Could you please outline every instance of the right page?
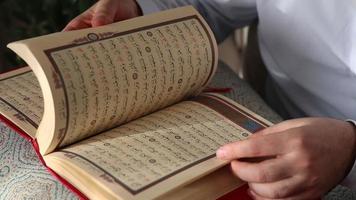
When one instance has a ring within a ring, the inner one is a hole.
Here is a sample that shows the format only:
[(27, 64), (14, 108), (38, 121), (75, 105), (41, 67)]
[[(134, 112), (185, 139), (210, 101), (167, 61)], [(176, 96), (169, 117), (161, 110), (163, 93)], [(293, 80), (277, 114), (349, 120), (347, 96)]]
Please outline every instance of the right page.
[(215, 159), (215, 151), (224, 144), (246, 138), (251, 134), (272, 124), (223, 96), (212, 94), (204, 94), (190, 100), (179, 103), (101, 134), (85, 140), (79, 143), (59, 150), (44, 157), (48, 166), (70, 182), (90, 198), (97, 199), (103, 198), (108, 199), (151, 199), (159, 197), (174, 189), (176, 189), (216, 170), (228, 163)]
[(101, 27), (69, 32), (63, 32), (13, 43), (8, 46), (18, 53), (29, 65), (39, 80), (44, 99), (44, 113), (42, 121), (39, 126), (36, 137), (42, 154), (47, 154), (59, 147), (65, 146), (150, 113), (177, 102), (187, 97), (196, 95), (205, 87), (213, 74), (217, 63), (217, 51), (216, 44), (213, 34), (204, 20), (192, 7), (186, 7), (141, 17)]

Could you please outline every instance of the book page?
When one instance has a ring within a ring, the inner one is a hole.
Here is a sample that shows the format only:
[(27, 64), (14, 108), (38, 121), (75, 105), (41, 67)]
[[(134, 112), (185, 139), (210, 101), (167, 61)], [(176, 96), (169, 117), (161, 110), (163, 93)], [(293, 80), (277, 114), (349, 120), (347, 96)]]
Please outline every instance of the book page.
[[(65, 146), (100, 132), (127, 122), (177, 102), (187, 97), (198, 94), (207, 84), (215, 70), (217, 61), (216, 43), (210, 30), (199, 14), (192, 7), (186, 7), (134, 19), (103, 27), (72, 32), (56, 34), (20, 42), (9, 45), (33, 67), (36, 75), (46, 77), (41, 86), (50, 90), (48, 105), (53, 107), (51, 115), (55, 114), (56, 122), (49, 121), (46, 126), (52, 123), (56, 136), (48, 139), (48, 131), (40, 131), (47, 134), (37, 138), (40, 144), (53, 140), (48, 152), (59, 146)], [(23, 45), (29, 50), (36, 60), (26, 58), (26, 52), (20, 52), (17, 47)], [(39, 64), (41, 68), (34, 66)]]
[(43, 112), (43, 99), (40, 87), (36, 77), (29, 67), (25, 67), (4, 74), (0, 74), (0, 113), (15, 124), (33, 138), (35, 137), (36, 131), (40, 122), (42, 118)]
[[(70, 181), (85, 179), (94, 180), (90, 184), (81, 188), (85, 194), (95, 195), (96, 187), (106, 191), (107, 197), (119, 195), (124, 199), (131, 199), (134, 195), (135, 199), (151, 199), (209, 173), (226, 164), (215, 159), (215, 152), (222, 145), (230, 142), (244, 139), (252, 133), (262, 129), (270, 124), (218, 96), (204, 95), (191, 100), (182, 102), (93, 137), (87, 139), (77, 144), (64, 148), (45, 157), (47, 164)], [(56, 161), (65, 166), (68, 162), (72, 169), (82, 171), (80, 176), (57, 168)], [(92, 199), (96, 196), (88, 196)]]

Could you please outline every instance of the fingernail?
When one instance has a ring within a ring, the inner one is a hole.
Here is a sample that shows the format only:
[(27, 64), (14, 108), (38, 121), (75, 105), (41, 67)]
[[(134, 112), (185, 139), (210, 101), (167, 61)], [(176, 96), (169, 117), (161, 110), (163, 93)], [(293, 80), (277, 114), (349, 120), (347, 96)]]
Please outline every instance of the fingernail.
[(222, 159), (226, 158), (226, 150), (223, 148), (219, 148), (216, 153), (217, 158)]

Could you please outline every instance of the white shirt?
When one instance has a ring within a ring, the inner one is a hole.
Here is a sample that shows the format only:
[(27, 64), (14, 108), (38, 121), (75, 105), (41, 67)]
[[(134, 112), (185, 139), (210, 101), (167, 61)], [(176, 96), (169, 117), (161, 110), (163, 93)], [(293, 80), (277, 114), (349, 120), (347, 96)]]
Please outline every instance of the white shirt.
[(222, 41), (234, 29), (247, 25), (255, 19), (259, 18), (259, 25), (258, 29), (259, 43), (263, 60), (271, 76), (281, 90), (280, 95), (290, 116), (294, 117), (315, 116), (330, 117), (340, 119), (356, 119), (356, 0), (199, 0), (137, 0), (145, 13), (186, 5), (193, 5), (200, 12), (210, 25), (216, 36), (218, 41)]

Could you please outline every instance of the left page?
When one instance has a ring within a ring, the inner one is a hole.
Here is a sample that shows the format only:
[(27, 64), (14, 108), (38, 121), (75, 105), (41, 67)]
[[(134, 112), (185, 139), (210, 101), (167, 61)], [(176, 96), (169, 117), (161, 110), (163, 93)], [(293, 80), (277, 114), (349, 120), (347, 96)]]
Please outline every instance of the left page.
[(36, 77), (32, 71), (29, 67), (26, 67), (18, 69), (6, 73), (0, 74), (0, 113), (5, 117), (10, 120), (25, 132), (31, 137), (34, 138), (38, 127), (42, 118), (43, 112), (43, 99), (40, 87)]
[(188, 97), (197, 95), (208, 83), (215, 71), (217, 64), (217, 48), (215, 39), (207, 24), (197, 11), (192, 7), (183, 7), (108, 25), (106, 26), (76, 31), (59, 33), (12, 43), (8, 45), (27, 62), (34, 72), (40, 83), (44, 99), (44, 116), (38, 129), (36, 136), (42, 154), (47, 154), (58, 148), (71, 144), (101, 132), (158, 110), (178, 102)]

